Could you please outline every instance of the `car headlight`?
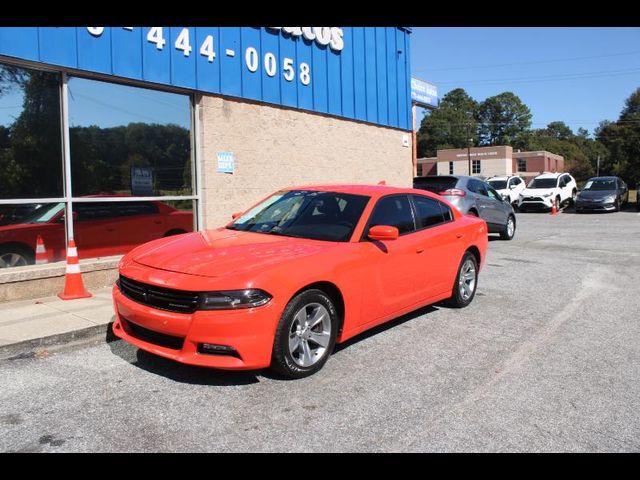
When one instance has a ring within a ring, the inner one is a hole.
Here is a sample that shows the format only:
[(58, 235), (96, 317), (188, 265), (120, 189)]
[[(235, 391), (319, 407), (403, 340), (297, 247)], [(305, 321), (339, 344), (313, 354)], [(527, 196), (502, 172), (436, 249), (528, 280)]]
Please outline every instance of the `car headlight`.
[(244, 308), (251, 308), (264, 305), (272, 299), (271, 295), (264, 291), (259, 289), (248, 289), (244, 290), (221, 291), (211, 292), (205, 292), (201, 294), (201, 300), (199, 309), (204, 310), (239, 309)]
[(606, 197), (603, 200), (604, 203), (614, 203), (616, 200), (616, 196), (612, 196), (614, 195)]

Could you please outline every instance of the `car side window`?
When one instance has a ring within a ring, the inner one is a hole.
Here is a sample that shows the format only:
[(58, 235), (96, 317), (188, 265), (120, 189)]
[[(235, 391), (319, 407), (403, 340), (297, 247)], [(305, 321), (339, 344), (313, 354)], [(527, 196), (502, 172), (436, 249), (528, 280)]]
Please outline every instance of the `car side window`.
[(77, 220), (81, 221), (92, 220), (98, 220), (115, 217), (116, 215), (113, 203), (104, 202), (102, 203), (74, 203), (72, 211), (77, 212)]
[(501, 197), (498, 194), (494, 189), (490, 187), (486, 187), (486, 191), (488, 196), (493, 199), (497, 201), (501, 201)]
[(416, 213), (418, 228), (424, 228), (437, 225), (445, 222), (446, 221), (442, 207), (449, 209), (437, 200), (417, 195), (412, 196), (416, 209)]
[(381, 198), (376, 205), (372, 213), (368, 224), (368, 228), (378, 225), (382, 225), (393, 226), (398, 228), (400, 236), (401, 235), (415, 231), (415, 225), (413, 215), (408, 197), (405, 195), (394, 195)]
[(155, 214), (159, 213), (158, 207), (154, 204), (150, 202), (122, 202), (117, 205), (117, 216), (127, 216), (144, 215)]
[(484, 183), (477, 180), (469, 180), (468, 188), (475, 193), (486, 196), (488, 196), (487, 190), (487, 186)]

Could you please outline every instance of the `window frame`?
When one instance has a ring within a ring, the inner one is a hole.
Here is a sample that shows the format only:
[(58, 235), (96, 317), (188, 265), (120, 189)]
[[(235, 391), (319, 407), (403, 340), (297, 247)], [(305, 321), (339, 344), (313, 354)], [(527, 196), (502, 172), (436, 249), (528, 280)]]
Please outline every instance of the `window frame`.
[[(481, 160), (479, 159), (472, 159), (472, 174), (481, 174)], [(477, 167), (477, 172), (476, 169), (476, 165)]]
[[(78, 70), (62, 66), (46, 65), (36, 62), (0, 56), (0, 63), (26, 69), (53, 73), (58, 75), (60, 79), (59, 84), (62, 150), (62, 167), (63, 197), (23, 198), (0, 199), (0, 205), (24, 205), (38, 203), (64, 203), (65, 244), (74, 237), (73, 203), (119, 202), (159, 202), (186, 200), (192, 201), (193, 231), (197, 231), (204, 227), (203, 210), (200, 202), (203, 197), (202, 186), (202, 173), (200, 165), (199, 143), (198, 139), (201, 129), (199, 115), (200, 107), (196, 100), (197, 92), (177, 87), (166, 86), (160, 87), (145, 81), (123, 79), (109, 75)], [(192, 184), (191, 195), (156, 196), (138, 197), (72, 197), (72, 189), (69, 114), (69, 103), (68, 82), (70, 76), (88, 80), (104, 82), (111, 84), (136, 87), (150, 90), (180, 94), (188, 96), (190, 123), (189, 128)]]

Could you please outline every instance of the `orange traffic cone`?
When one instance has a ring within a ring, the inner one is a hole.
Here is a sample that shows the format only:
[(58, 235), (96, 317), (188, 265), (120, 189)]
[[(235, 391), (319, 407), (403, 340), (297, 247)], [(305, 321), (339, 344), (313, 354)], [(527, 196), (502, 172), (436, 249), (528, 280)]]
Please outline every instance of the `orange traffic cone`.
[(65, 287), (63, 293), (58, 294), (58, 297), (63, 300), (67, 300), (92, 297), (92, 294), (85, 290), (80, 270), (76, 245), (73, 239), (69, 239), (69, 243), (67, 251), (67, 262), (65, 280)]
[(552, 216), (556, 216), (557, 214), (556, 202), (554, 200), (551, 209), (551, 214)]
[(35, 262), (38, 266), (38, 264), (44, 264), (48, 263), (48, 259), (45, 246), (42, 237), (39, 235), (37, 235), (36, 251), (35, 256)]

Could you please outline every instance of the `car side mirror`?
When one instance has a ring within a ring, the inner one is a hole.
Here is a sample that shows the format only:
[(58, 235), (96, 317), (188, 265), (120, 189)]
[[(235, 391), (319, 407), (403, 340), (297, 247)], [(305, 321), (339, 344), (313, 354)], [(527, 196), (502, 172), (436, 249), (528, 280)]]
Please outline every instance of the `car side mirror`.
[(237, 213), (233, 213), (231, 217), (232, 219), (233, 220), (234, 220), (242, 215), (242, 212), (235, 212)]
[(382, 225), (378, 225), (370, 228), (368, 234), (368, 238), (373, 240), (384, 241), (396, 240), (399, 236), (399, 232), (398, 228), (392, 226)]
[(509, 196), (505, 194), (503, 194), (502, 196), (501, 194), (501, 199), (506, 202), (510, 201), (509, 200)]
[(510, 185), (509, 189), (512, 190), (516, 188), (516, 185), (512, 184), (513, 185)]

